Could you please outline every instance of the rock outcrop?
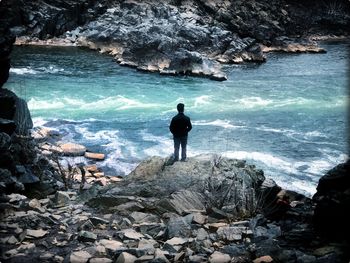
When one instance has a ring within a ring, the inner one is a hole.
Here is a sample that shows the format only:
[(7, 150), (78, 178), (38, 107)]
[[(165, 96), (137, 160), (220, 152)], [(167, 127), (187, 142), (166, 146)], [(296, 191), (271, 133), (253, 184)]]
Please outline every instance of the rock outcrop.
[(26, 102), (22, 99), (12, 92), (2, 87), (7, 80), (9, 75), (10, 63), (10, 53), (15, 39), (9, 30), (10, 25), (8, 19), (14, 17), (14, 13), (8, 11), (7, 6), (8, 2), (0, 4), (0, 99), (0, 193), (23, 192), (27, 190), (39, 193), (40, 196), (46, 195), (54, 190), (56, 183), (54, 178), (53, 169), (50, 169), (49, 161), (44, 157), (38, 154), (36, 150), (36, 145), (29, 135), (29, 131), (33, 126), (32, 120)]
[[(171, 164), (167, 158), (154, 157), (145, 161), (128, 177), (103, 187), (96, 184), (89, 189), (80, 191), (74, 185), (80, 182), (75, 181), (70, 191), (59, 191), (44, 198), (29, 198), (23, 195), (11, 193), (3, 196), (0, 200), (1, 213), (0, 238), (1, 251), (0, 260), (6, 262), (200, 262), (307, 262), (311, 263), (328, 262), (343, 263), (349, 260), (348, 248), (344, 242), (329, 240), (319, 236), (313, 229), (312, 220), (313, 202), (299, 194), (282, 190), (270, 180), (266, 180), (260, 171), (242, 161), (223, 158), (219, 159), (215, 156), (202, 156)], [(278, 200), (288, 200), (288, 208), (280, 210), (279, 217), (271, 217), (271, 213), (265, 213), (264, 205)], [(244, 205), (245, 200), (252, 200), (254, 204), (249, 211)], [(243, 191), (244, 188), (252, 188), (252, 191)], [(222, 204), (219, 200), (226, 200)]]
[(334, 168), (321, 178), (317, 187), (317, 191), (313, 198), (316, 204), (313, 218), (316, 230), (325, 236), (338, 240), (346, 240), (350, 243), (350, 216), (348, 212), (350, 205), (350, 161), (339, 165)]
[(266, 58), (263, 52), (277, 51), (292, 52), (325, 52), (325, 50), (318, 48), (316, 42), (309, 40), (308, 35), (327, 34), (348, 35), (350, 26), (350, 1), (342, 0), (332, 3), (316, 1), (298, 2), (286, 0), (236, 1), (204, 1), (200, 0), (180, 1), (175, 0), (157, 1), (152, 0), (144, 1), (71, 1), (66, 0), (54, 1), (43, 0), (37, 1), (9, 0), (7, 5), (17, 16), (11, 20), (12, 30), (19, 38), (17, 42), (22, 44), (31, 43), (55, 45), (79, 45), (107, 53), (114, 57), (119, 64), (136, 68), (143, 71), (175, 75), (183, 74), (207, 77), (216, 80), (226, 80), (225, 74), (221, 69), (222, 63), (264, 62)]

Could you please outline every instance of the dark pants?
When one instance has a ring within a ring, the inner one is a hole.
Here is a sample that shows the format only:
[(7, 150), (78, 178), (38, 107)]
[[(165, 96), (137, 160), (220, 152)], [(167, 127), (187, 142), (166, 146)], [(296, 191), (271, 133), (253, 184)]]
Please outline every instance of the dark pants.
[(179, 160), (179, 150), (181, 144), (181, 160), (185, 160), (186, 158), (186, 152), (187, 140), (187, 136), (182, 136), (184, 137), (174, 137), (174, 160), (177, 161)]

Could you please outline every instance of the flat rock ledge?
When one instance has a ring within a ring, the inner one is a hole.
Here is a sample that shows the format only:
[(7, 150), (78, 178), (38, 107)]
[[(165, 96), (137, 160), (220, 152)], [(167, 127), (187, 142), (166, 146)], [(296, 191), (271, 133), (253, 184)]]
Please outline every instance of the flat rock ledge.
[(184, 162), (172, 163), (169, 158), (153, 157), (144, 161), (127, 177), (104, 186), (94, 185), (88, 189), (60, 189), (53, 194), (45, 197), (37, 198), (16, 193), (2, 195), (0, 199), (1, 218), (0, 229), (1, 262), (242, 262), (346, 262), (342, 245), (335, 242), (330, 243), (317, 236), (311, 227), (312, 201), (302, 195), (281, 189), (270, 179), (265, 179), (262, 171), (243, 161), (223, 158), (213, 155), (201, 155)]

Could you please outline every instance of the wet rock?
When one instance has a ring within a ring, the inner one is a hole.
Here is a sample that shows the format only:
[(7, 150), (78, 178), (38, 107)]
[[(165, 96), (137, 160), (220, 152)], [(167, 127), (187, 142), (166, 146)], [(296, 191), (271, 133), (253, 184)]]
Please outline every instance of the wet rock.
[(86, 148), (85, 146), (74, 143), (64, 143), (59, 145), (59, 146), (62, 150), (62, 152), (64, 155), (71, 156), (82, 156), (86, 152)]
[(105, 159), (105, 155), (101, 153), (95, 153), (89, 152), (85, 152), (85, 155), (84, 153), (85, 158), (96, 160), (103, 160)]

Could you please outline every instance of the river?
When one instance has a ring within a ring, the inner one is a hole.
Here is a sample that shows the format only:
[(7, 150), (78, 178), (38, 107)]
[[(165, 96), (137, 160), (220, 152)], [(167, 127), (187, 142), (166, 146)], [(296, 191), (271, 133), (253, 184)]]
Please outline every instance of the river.
[[(167, 156), (173, 152), (172, 138), (168, 128), (171, 117), (176, 114), (176, 104), (182, 101), (185, 105), (185, 113), (191, 117), (193, 128), (189, 136), (188, 157), (204, 153), (213, 153), (227, 157), (244, 159), (264, 170), (266, 176), (272, 178), (281, 186), (311, 196), (315, 191), (318, 180), (325, 172), (348, 157), (348, 114), (348, 55), (349, 43), (320, 44), (329, 52), (325, 54), (292, 54), (272, 53), (267, 55), (267, 62), (262, 64), (228, 65), (223, 68), (229, 79), (223, 83), (206, 79), (186, 76), (175, 77), (139, 72), (133, 69), (117, 65), (111, 57), (89, 50), (71, 47), (14, 47), (10, 79), (4, 86), (27, 100), (35, 125), (51, 127), (60, 131), (63, 135), (62, 140), (85, 144), (89, 150), (106, 153), (106, 159), (98, 164), (108, 175), (126, 175), (141, 161), (150, 155)], [(72, 161), (84, 161), (81, 156)]]

